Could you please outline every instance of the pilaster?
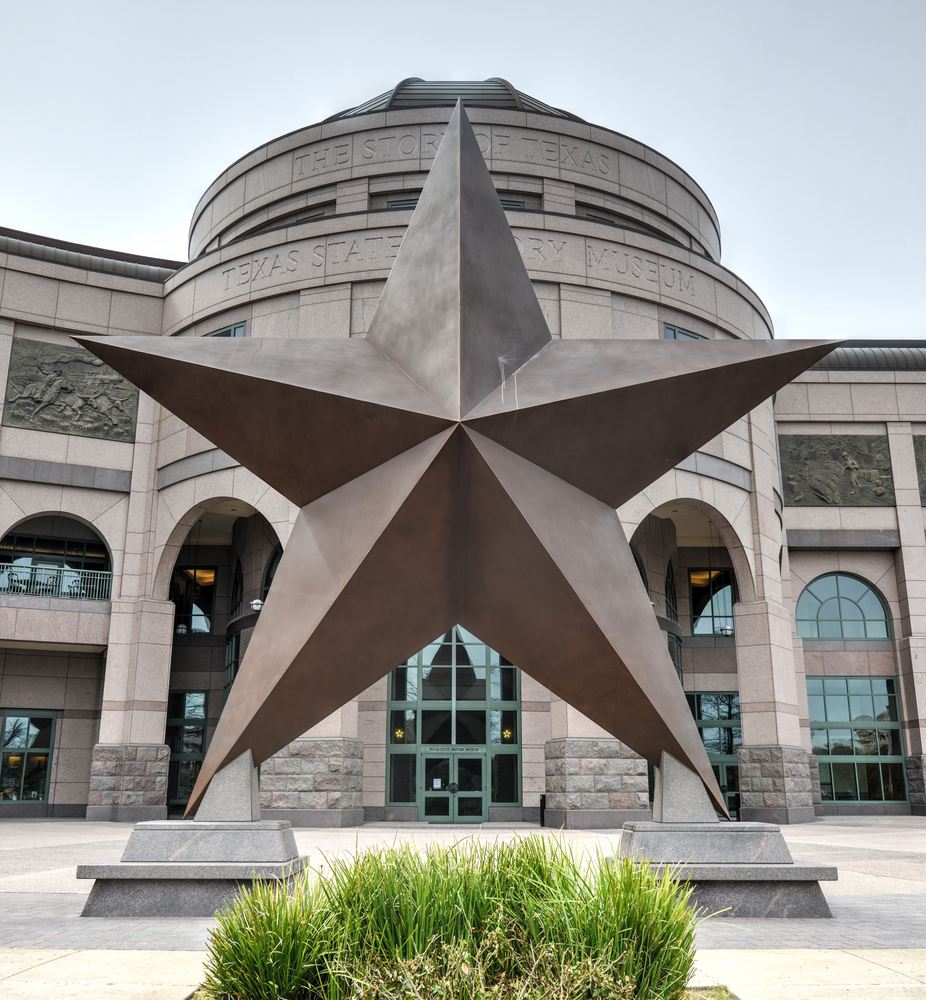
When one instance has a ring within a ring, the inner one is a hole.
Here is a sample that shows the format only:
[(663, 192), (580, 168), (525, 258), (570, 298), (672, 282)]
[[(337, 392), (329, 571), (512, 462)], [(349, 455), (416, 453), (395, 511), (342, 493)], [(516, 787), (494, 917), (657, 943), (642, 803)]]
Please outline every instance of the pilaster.
[[(901, 713), (905, 753), (914, 759), (926, 753), (926, 540), (911, 426), (909, 422), (896, 421), (887, 424), (896, 501), (900, 546), (896, 553), (895, 564), (900, 610), (900, 635), (896, 637), (898, 656)], [(918, 770), (915, 764), (907, 769), (908, 778)], [(908, 787), (913, 807), (913, 791)]]

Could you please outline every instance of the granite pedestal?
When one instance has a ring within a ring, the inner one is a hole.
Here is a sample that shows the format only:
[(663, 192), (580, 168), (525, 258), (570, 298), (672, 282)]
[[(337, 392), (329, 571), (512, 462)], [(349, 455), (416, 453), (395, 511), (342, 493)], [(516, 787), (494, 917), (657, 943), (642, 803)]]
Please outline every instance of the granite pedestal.
[(691, 906), (710, 915), (737, 917), (832, 917), (818, 882), (838, 879), (836, 867), (795, 862), (777, 824), (720, 822), (698, 776), (664, 752), (657, 774), (653, 822), (633, 822), (624, 824), (619, 855), (650, 860), (657, 872), (669, 871), (673, 878), (688, 882), (692, 888)]
[(278, 881), (290, 886), (303, 868), (305, 859), (299, 857), (291, 826), (286, 820), (260, 821), (257, 774), (248, 751), (216, 774), (193, 821), (147, 821), (136, 825), (119, 864), (78, 866), (77, 877), (95, 880), (81, 916), (88, 917), (211, 917), (257, 881)]

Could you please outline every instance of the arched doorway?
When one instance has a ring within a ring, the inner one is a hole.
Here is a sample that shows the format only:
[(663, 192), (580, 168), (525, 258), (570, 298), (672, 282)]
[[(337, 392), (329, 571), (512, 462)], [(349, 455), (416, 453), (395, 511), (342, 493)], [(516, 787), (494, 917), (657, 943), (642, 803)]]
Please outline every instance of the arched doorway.
[(521, 745), (520, 678), (518, 668), (461, 626), (454, 627), (396, 669), (390, 677), (387, 746), (387, 806), (401, 807), (418, 806), (418, 819), (424, 822), (486, 822), (491, 807), (516, 807), (521, 805)]

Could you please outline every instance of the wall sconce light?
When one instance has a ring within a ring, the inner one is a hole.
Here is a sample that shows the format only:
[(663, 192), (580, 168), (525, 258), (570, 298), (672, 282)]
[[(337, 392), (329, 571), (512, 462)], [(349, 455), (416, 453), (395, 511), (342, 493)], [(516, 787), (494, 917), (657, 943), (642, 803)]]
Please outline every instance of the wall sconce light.
[(178, 623), (175, 628), (175, 633), (178, 635), (185, 635), (189, 632), (187, 624), (182, 623)]
[(255, 599), (248, 603), (253, 612), (258, 613), (260, 612), (264, 604), (263, 600)]
[(733, 626), (729, 625), (724, 625), (720, 627), (720, 634), (725, 637), (729, 637), (734, 634), (734, 630)]

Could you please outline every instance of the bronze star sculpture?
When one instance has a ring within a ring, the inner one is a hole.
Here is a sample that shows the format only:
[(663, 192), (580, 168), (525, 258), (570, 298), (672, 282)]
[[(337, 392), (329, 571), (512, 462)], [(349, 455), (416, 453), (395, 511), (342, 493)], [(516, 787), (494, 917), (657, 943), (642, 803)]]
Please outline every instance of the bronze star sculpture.
[(215, 772), (250, 748), (257, 765), (458, 623), (657, 766), (664, 750), (701, 776), (715, 806), (724, 813), (723, 800), (615, 510), (833, 348), (831, 343), (552, 340), (462, 104), (457, 103), (366, 338), (338, 340), (74, 338), (301, 508), (190, 800), (186, 814), (194, 812)]

